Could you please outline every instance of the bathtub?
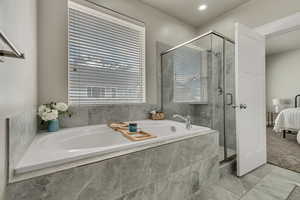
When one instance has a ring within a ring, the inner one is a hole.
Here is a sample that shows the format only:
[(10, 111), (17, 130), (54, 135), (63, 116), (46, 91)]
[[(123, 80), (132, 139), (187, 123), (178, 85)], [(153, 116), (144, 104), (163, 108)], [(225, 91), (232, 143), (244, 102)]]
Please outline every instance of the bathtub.
[(158, 137), (142, 141), (131, 141), (126, 138), (120, 133), (113, 130), (106, 125), (98, 125), (81, 127), (64, 129), (54, 133), (46, 133), (38, 134), (25, 153), (23, 157), (14, 169), (14, 174), (21, 174), (34, 171), (65, 164), (75, 161), (126, 150), (141, 147), (153, 147), (153, 145), (159, 145), (164, 144), (182, 139), (188, 138), (203, 134), (207, 134), (211, 131), (209, 128), (193, 125), (190, 130), (185, 129), (185, 124), (178, 122), (167, 120), (158, 121), (146, 120), (136, 121), (141, 129)]

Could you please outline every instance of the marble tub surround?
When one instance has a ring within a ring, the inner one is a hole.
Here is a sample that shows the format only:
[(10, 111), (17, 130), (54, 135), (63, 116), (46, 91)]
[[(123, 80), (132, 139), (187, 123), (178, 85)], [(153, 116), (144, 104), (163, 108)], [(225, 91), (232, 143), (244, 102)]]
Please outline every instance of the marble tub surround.
[(9, 142), (8, 147), (9, 177), (9, 181), (12, 181), (14, 178), (14, 174), (13, 172), (15, 167), (22, 157), (27, 149), (35, 138), (37, 131), (37, 118), (36, 109), (31, 109), (20, 113), (16, 114), (9, 117), (8, 122), (8, 138)]
[(91, 164), (69, 169), (51, 174), (38, 177), (15, 183), (9, 184), (7, 188), (6, 200), (41, 200), (45, 199), (50, 200), (95, 200), (123, 200), (136, 199), (177, 200), (190, 199), (203, 188), (216, 183), (219, 177), (218, 146), (218, 135), (215, 131), (214, 133), (198, 136), (191, 138), (128, 154)]
[(137, 141), (132, 141), (127, 138), (121, 133), (110, 128), (106, 124), (65, 129), (54, 133), (39, 134), (33, 141), (20, 161), (15, 168), (15, 176), (28, 172), (32, 172), (70, 163), (76, 161), (94, 157), (102, 157), (107, 154), (129, 150), (134, 150), (137, 148), (148, 148), (149, 145), (153, 146), (162, 144), (162, 143), (166, 144), (171, 142), (201, 135), (210, 134), (215, 131), (208, 128), (194, 125), (189, 129), (185, 129), (185, 124), (174, 121), (166, 120), (159, 120), (155, 121), (151, 120), (140, 120), (135, 122), (141, 130), (151, 134), (156, 137), (145, 140)]
[(68, 128), (82, 126), (102, 124), (106, 124), (109, 122), (133, 121), (138, 120), (149, 119), (149, 113), (154, 110), (160, 110), (160, 106), (152, 104), (117, 104), (113, 105), (109, 105), (89, 106), (70, 106), (70, 110), (72, 113), (72, 118), (64, 117), (60, 119), (60, 126), (63, 128)]

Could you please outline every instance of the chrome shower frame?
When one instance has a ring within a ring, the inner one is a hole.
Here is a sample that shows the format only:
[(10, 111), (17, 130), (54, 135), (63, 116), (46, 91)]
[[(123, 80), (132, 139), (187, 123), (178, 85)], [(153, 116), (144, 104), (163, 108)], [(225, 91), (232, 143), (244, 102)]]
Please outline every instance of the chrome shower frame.
[(167, 50), (162, 52), (161, 55), (161, 56), (173, 51), (179, 48), (195, 41), (202, 38), (212, 34), (222, 38), (223, 39), (232, 43), (235, 44), (234, 40), (233, 40), (226, 36), (216, 31), (212, 30), (208, 32), (207, 32), (192, 39), (186, 42), (180, 44)]
[[(162, 69), (163, 63), (163, 55), (167, 54), (175, 50), (193, 42), (198, 40), (207, 36), (214, 35), (219, 37), (223, 39), (223, 58), (222, 68), (225, 69), (225, 53), (226, 55), (225, 45), (226, 41), (231, 42), (229, 43), (235, 44), (235, 41), (224, 35), (216, 31), (212, 30), (209, 31), (194, 38), (188, 41), (175, 46), (167, 50), (160, 53), (160, 57), (161, 73), (162, 75), (163, 71), (163, 67)], [(227, 153), (227, 149), (226, 132), (224, 127), (224, 155), (224, 160), (220, 161), (220, 163), (222, 163), (234, 160), (236, 158), (236, 154), (233, 155), (228, 157)], [(163, 87), (161, 87), (161, 110), (163, 110)], [(224, 110), (224, 121), (223, 119), (224, 126), (225, 128), (226, 125), (226, 121), (225, 120), (226, 114)], [(226, 96), (224, 95), (223, 94), (223, 98), (224, 108), (226, 103), (225, 102)], [(225, 85), (225, 73), (223, 73), (223, 85)], [(161, 85), (163, 82), (163, 76), (161, 75)]]

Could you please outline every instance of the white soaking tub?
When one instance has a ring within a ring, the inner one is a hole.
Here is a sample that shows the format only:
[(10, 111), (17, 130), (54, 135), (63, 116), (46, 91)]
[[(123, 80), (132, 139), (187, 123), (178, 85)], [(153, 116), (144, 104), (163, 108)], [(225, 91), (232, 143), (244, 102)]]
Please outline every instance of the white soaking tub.
[(168, 120), (157, 121), (147, 120), (137, 121), (139, 127), (144, 131), (151, 133), (158, 137), (142, 141), (131, 141), (126, 138), (120, 133), (113, 130), (106, 125), (98, 125), (81, 127), (64, 129), (54, 133), (48, 133), (38, 134), (14, 170), (16, 174), (20, 174), (30, 172), (64, 164), (79, 160), (103, 155), (115, 152), (119, 152), (124, 150), (133, 149), (144, 146), (150, 147), (175, 141), (182, 139), (204, 134), (211, 132), (209, 128), (193, 125), (190, 130), (185, 129), (185, 124)]

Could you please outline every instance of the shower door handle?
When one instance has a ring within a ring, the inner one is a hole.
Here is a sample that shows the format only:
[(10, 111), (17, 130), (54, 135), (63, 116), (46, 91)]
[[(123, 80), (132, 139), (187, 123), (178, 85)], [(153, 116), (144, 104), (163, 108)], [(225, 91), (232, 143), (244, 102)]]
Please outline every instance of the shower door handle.
[(247, 105), (245, 104), (240, 104), (239, 108), (242, 109), (246, 109), (247, 107)]
[(233, 109), (234, 108), (246, 109), (247, 107), (247, 105), (245, 104), (242, 104), (238, 105), (232, 105)]

